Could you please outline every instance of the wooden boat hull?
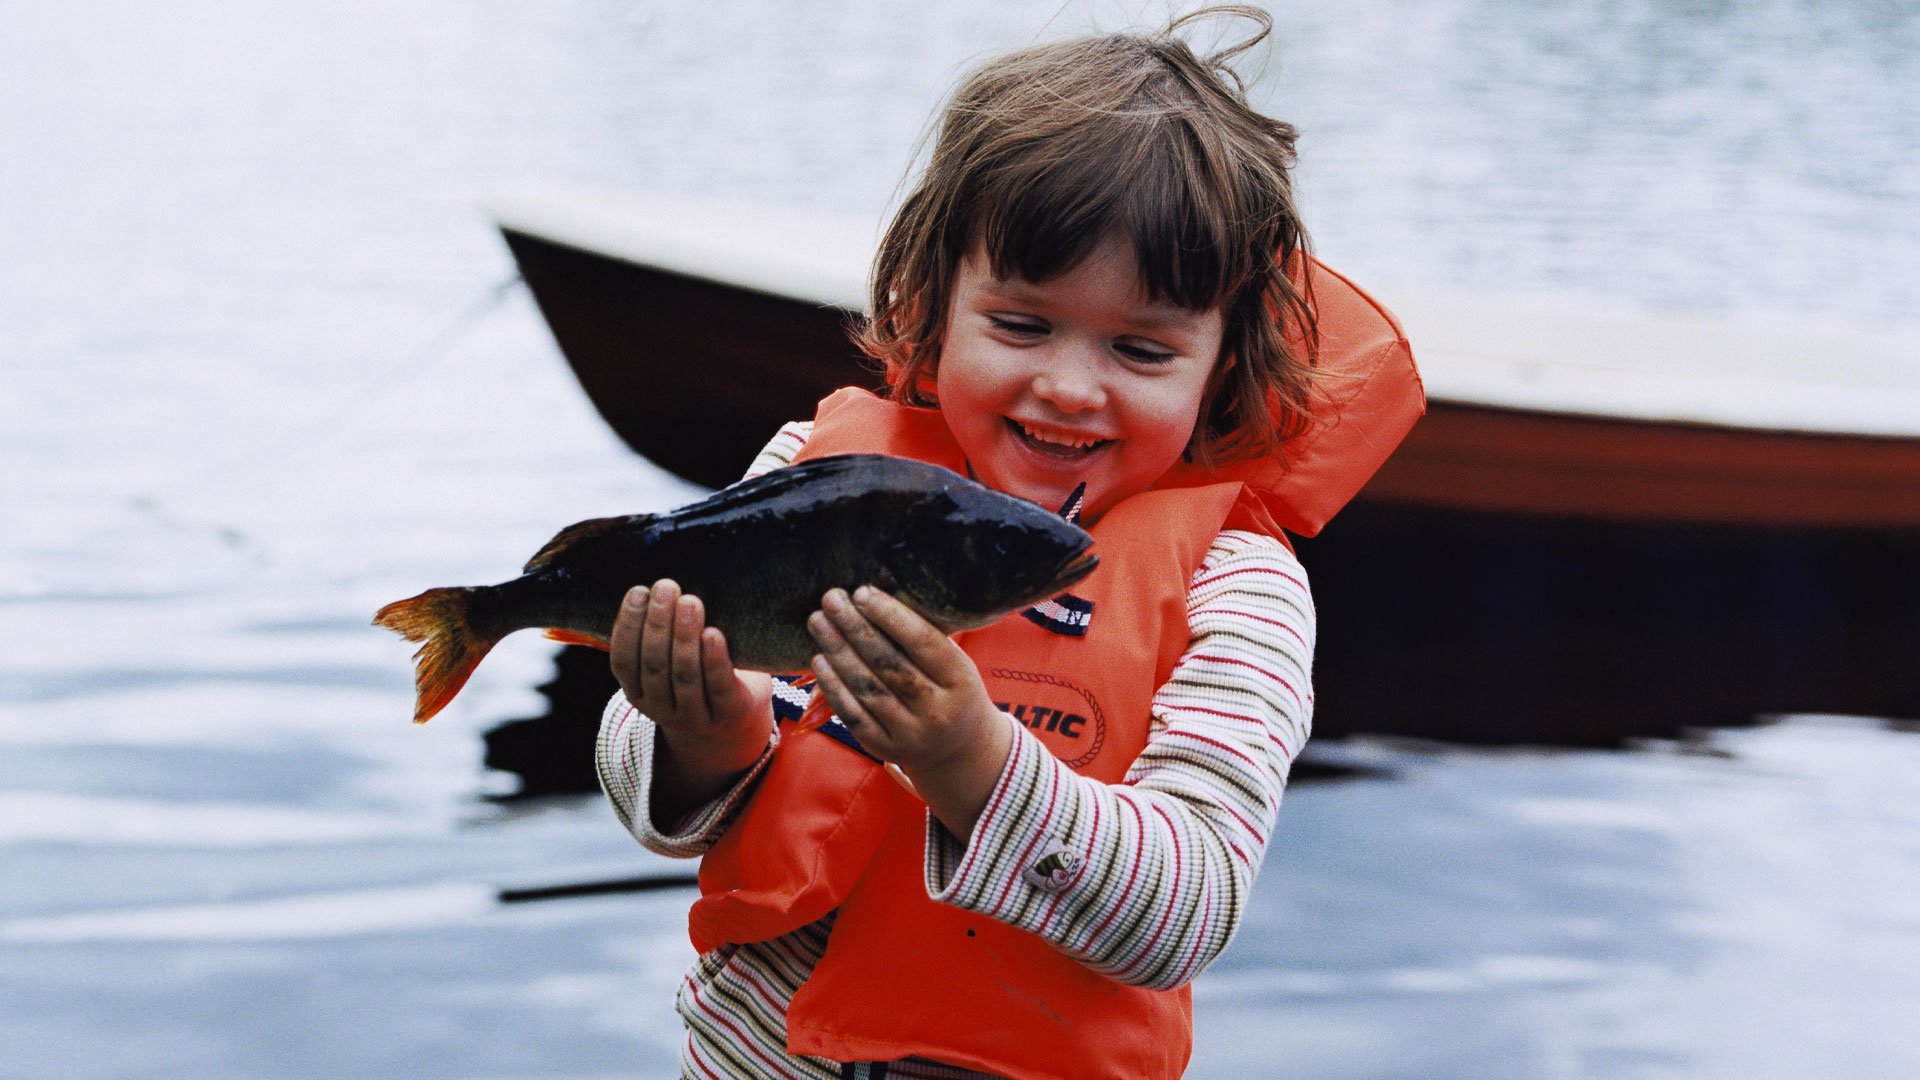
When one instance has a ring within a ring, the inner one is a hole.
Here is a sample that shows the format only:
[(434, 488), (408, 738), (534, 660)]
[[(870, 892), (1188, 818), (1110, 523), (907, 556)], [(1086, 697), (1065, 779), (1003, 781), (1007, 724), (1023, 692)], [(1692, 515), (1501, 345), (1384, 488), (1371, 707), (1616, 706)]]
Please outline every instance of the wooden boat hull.
[(716, 489), (738, 479), (758, 450), (784, 422), (811, 415), (813, 403), (828, 390), (850, 384), (876, 385), (847, 336), (845, 312), (613, 259), (508, 229), (502, 232), (567, 362), (599, 413), (630, 447), (668, 472)]
[[(1548, 413), (1434, 396), (1428, 415), (1360, 497), (1319, 536), (1298, 544), (1320, 602), (1317, 734), (1382, 733), (1468, 742), (1605, 745), (1787, 712), (1827, 712), (1920, 719), (1920, 438), (1804, 434)], [(508, 244), (567, 361), (605, 420), (638, 452), (677, 475), (714, 487), (733, 481), (779, 423), (810, 414), (813, 401), (841, 384), (878, 384), (845, 336), (846, 309), (660, 268), (502, 225)]]

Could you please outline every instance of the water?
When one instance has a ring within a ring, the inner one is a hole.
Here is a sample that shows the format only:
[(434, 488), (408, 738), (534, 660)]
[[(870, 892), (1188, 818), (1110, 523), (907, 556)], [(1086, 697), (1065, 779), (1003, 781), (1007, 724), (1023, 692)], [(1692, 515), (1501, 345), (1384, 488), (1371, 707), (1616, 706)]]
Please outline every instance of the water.
[[(13, 12), (0, 57), (0, 731), (0, 1077), (660, 1075), (673, 1059), (671, 987), (686, 959), (683, 888), (501, 906), (498, 889), (686, 872), (635, 848), (595, 799), (495, 803), (512, 781), (480, 766), (484, 730), (538, 709), (552, 648), (511, 638), (433, 724), (412, 729), (406, 647), (365, 624), (375, 606), (427, 584), (497, 576), (567, 520), (675, 505), (694, 493), (621, 450), (569, 380), (480, 206), (497, 184), (537, 176), (872, 212), (887, 200), (926, 114), (961, 63), (1054, 26), (1136, 19), (1137, 6), (999, 5), (334, 4), (272, 9), (98, 2)], [(1629, 753), (1478, 752), (1366, 742), (1316, 751), (1366, 772), (1293, 791), (1242, 937), (1199, 985), (1199, 1076), (1907, 1076), (1920, 1070), (1902, 1008), (1920, 989), (1920, 828), (1908, 790), (1920, 753), (1912, 734), (1870, 721), (1797, 720)], [(1449, 3), (1275, 8), (1283, 40), (1256, 95), (1303, 127), (1303, 198), (1323, 254), (1379, 291), (1430, 286), (1909, 330), (1920, 324), (1920, 94), (1915, 93), (1920, 14), (1907, 5)]]

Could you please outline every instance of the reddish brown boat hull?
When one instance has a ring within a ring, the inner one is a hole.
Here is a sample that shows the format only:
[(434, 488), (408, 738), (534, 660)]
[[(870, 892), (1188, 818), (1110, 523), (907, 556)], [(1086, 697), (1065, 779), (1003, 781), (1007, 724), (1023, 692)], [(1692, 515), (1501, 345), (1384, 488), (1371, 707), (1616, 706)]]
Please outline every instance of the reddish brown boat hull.
[(828, 391), (846, 385), (879, 385), (845, 331), (848, 313), (612, 259), (512, 231), (503, 234), (565, 358), (600, 415), (633, 450), (671, 473), (715, 489), (737, 480), (755, 455), (782, 423), (811, 416), (814, 403)]
[[(1777, 713), (1816, 711), (1920, 719), (1920, 440), (1812, 436), (1542, 414), (1440, 400), (1360, 497), (1317, 538), (1299, 543), (1321, 605), (1317, 734), (1390, 733), (1460, 741), (1603, 745)], [(779, 423), (809, 415), (814, 401), (837, 385), (877, 383), (847, 339), (845, 311), (676, 275), (511, 231), (507, 240), (567, 359), (595, 406), (632, 448), (669, 471), (712, 487), (733, 481)]]
[(1545, 414), (1438, 401), (1366, 490), (1373, 501), (1472, 511), (1644, 523), (1661, 522), (1769, 527), (1798, 526), (1920, 530), (1920, 439), (1789, 433)]

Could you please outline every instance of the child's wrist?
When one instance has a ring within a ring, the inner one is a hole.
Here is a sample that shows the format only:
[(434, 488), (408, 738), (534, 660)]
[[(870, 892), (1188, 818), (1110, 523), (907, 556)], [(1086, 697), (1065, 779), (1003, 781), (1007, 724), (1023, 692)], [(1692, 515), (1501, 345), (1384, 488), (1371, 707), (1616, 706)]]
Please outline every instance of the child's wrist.
[(960, 773), (976, 766), (983, 758), (991, 756), (994, 749), (1006, 745), (1005, 716), (997, 709), (989, 706), (981, 711), (974, 719), (954, 725), (952, 737), (939, 746), (935, 753), (920, 758), (912, 764), (902, 761), (898, 763), (904, 771), (934, 776)]
[(750, 768), (765, 750), (770, 739), (772, 724), (771, 717), (753, 716), (734, 724), (704, 726), (698, 732), (659, 728), (656, 753), (680, 775), (694, 782), (723, 777), (729, 780)]
[(977, 737), (934, 762), (900, 767), (947, 830), (965, 843), (1007, 766), (1012, 753), (1014, 735), (1011, 719), (995, 708), (979, 724), (969, 725)]

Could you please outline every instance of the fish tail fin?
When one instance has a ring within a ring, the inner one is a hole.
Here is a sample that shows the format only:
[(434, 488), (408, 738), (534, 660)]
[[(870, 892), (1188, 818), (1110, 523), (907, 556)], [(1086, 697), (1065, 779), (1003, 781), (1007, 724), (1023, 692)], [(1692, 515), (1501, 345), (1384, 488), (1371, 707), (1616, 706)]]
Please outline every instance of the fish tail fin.
[(416, 702), (415, 723), (424, 723), (442, 709), (459, 692), (481, 660), (499, 640), (499, 635), (489, 636), (476, 631), (469, 617), (470, 599), (476, 589), (456, 587), (430, 589), (420, 595), (386, 605), (375, 614), (373, 622), (422, 645), (416, 652)]
[(798, 730), (816, 730), (833, 718), (832, 711), (820, 689), (815, 686), (801, 715), (794, 723)]

